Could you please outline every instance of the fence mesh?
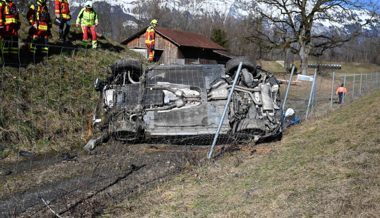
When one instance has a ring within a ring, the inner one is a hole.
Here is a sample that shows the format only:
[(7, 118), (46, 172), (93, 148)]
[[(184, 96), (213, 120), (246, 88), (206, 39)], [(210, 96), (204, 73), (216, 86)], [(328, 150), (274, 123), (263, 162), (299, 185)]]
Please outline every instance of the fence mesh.
[[(27, 45), (20, 42), (18, 54), (13, 56), (2, 54), (0, 84), (1, 91), (0, 96), (2, 100), (0, 104), (0, 140), (3, 145), (2, 152), (4, 152), (6, 145), (12, 149), (18, 150), (22, 149), (34, 151), (38, 151), (55, 147), (57, 151), (62, 147), (70, 147), (70, 144), (76, 144), (83, 143), (90, 135), (88, 123), (96, 101), (97, 95), (93, 90), (92, 83), (99, 74), (92, 72), (93, 68), (78, 65), (74, 63), (89, 58), (88, 50), (72, 47), (49, 45), (49, 53), (44, 55), (38, 53), (32, 54), (26, 49)], [(342, 84), (349, 90), (344, 99), (344, 103), (348, 103), (359, 97), (368, 93), (372, 90), (379, 87), (380, 78), (379, 73), (351, 74), (326, 72), (318, 74), (310, 110), (311, 114), (322, 114), (338, 107), (335, 91), (338, 86)], [(305, 119), (312, 83), (297, 81), (294, 75), (285, 108), (293, 108), (301, 118)], [(194, 71), (194, 68), (179, 67), (170, 69), (176, 73), (170, 74), (169, 80), (190, 86), (199, 86), (203, 84), (203, 88), (208, 89), (207, 84), (213, 79)], [(186, 128), (178, 132), (170, 132), (169, 129), (162, 128), (163, 134), (168, 136), (163, 142), (169, 142), (173, 140), (177, 143), (208, 144), (213, 135), (212, 131), (207, 129), (198, 129), (199, 136), (184, 137), (182, 132), (186, 132)], [(191, 112), (188, 117), (178, 117), (175, 112), (168, 114), (168, 120), (172, 120), (174, 127), (178, 121), (190, 117), (201, 117), (194, 114), (200, 112)], [(218, 145), (238, 141), (226, 133), (219, 138)], [(218, 115), (213, 116), (215, 128), (218, 124)], [(286, 84), (283, 84), (281, 92), (285, 93)], [(204, 113), (213, 113), (204, 108)], [(221, 109), (224, 105), (215, 105)], [(152, 93), (152, 100), (157, 99)], [(95, 63), (102, 60), (94, 60)], [(228, 121), (224, 124), (228, 126)]]
[[(340, 106), (336, 89), (342, 85), (347, 88), (348, 92), (343, 98), (343, 104), (349, 103), (360, 97), (368, 94), (375, 90), (380, 88), (380, 73), (376, 72), (372, 73), (361, 73), (349, 74), (342, 72), (338, 73), (332, 72), (325, 72), (317, 74), (315, 94), (314, 93), (310, 110), (312, 112), (309, 116), (316, 116), (323, 115), (331, 111), (336, 109)], [(312, 86), (312, 82), (302, 81), (298, 81), (296, 76), (294, 76), (291, 84), (289, 96), (285, 108), (293, 108), (301, 119), (306, 119), (306, 114), (310, 92)], [(287, 84), (282, 84), (282, 93), (285, 92)], [(288, 80), (287, 76), (285, 76), (281, 79)]]

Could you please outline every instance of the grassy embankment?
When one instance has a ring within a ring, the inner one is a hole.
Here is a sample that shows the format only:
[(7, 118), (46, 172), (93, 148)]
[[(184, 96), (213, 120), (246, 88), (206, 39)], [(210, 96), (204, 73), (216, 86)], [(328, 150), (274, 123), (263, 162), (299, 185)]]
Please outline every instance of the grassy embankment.
[(369, 96), (344, 107), (324, 118), (307, 122), (288, 130), (281, 142), (261, 145), (251, 152), (241, 151), (228, 155), (214, 162), (185, 172), (177, 176), (134, 199), (128, 199), (119, 205), (109, 209), (106, 217), (112, 217), (116, 215), (127, 217), (315, 217), (377, 217), (380, 211), (380, 92), (378, 91)]
[(92, 112), (98, 95), (92, 86), (97, 77), (103, 78), (107, 77), (107, 66), (111, 65), (117, 59), (136, 56), (134, 52), (123, 50), (115, 53), (114, 49), (123, 49), (105, 39), (101, 39), (99, 44), (103, 47), (97, 50), (77, 50), (73, 54), (73, 50), (65, 49), (63, 54), (52, 55), (36, 65), (30, 64), (22, 68), (7, 66), (3, 67), (0, 74), (0, 158), (15, 154), (20, 150), (25, 150), (38, 153), (45, 152), (68, 150), (82, 145), (86, 139), (88, 114)]

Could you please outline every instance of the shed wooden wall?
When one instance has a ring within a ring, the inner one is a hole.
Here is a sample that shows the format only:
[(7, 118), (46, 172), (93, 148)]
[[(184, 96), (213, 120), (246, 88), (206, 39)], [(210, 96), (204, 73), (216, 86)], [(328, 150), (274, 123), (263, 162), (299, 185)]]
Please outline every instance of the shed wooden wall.
[[(170, 41), (164, 38), (160, 35), (156, 33), (156, 40), (155, 44), (156, 54), (156, 58), (161, 52), (161, 57), (156, 61), (161, 64), (173, 64), (178, 63), (177, 59), (184, 59), (186, 64), (196, 63), (203, 64), (224, 64), (230, 59), (228, 58), (217, 54), (210, 49), (197, 48), (191, 47), (178, 47)], [(139, 37), (132, 40), (127, 44), (128, 48), (134, 49), (135, 48), (146, 49), (145, 40), (145, 33), (139, 36)]]
[[(163, 64), (172, 64), (177, 62), (178, 57), (178, 53), (179, 51), (177, 46), (168, 40), (164, 38), (160, 35), (156, 33), (155, 45), (155, 49), (163, 51), (162, 55), (159, 60), (156, 61)], [(145, 34), (143, 34), (139, 36), (139, 37), (132, 40), (127, 44), (128, 48), (146, 48), (145, 41)]]

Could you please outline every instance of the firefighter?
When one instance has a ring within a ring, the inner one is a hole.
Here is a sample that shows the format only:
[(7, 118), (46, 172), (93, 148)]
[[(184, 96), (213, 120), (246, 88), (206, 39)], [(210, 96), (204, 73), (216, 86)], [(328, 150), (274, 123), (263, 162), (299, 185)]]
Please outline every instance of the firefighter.
[(98, 24), (98, 18), (97, 14), (94, 10), (90, 1), (89, 1), (85, 3), (85, 7), (81, 9), (81, 10), (78, 15), (76, 22), (76, 26), (81, 26), (83, 34), (83, 37), (82, 44), (84, 48), (87, 48), (89, 41), (88, 33), (89, 29), (91, 31), (92, 41), (92, 48), (95, 49), (97, 48), (97, 37), (96, 33), (95, 28)]
[(2, 47), (3, 45), (2, 50), (4, 55), (10, 54), (11, 55), (17, 55), (18, 53), (18, 31), (20, 28), (20, 23), (19, 16), (15, 3), (11, 0), (5, 0), (0, 2), (0, 25), (2, 30), (1, 31), (1, 35), (4, 41)]
[(145, 35), (145, 43), (147, 47), (148, 59), (151, 62), (155, 61), (154, 60), (154, 56), (155, 36), (155, 28), (157, 25), (158, 21), (155, 19), (153, 19), (150, 24), (150, 25), (147, 29)]
[(70, 24), (71, 17), (69, 5), (68, 0), (55, 0), (55, 12), (57, 24), (59, 25), (59, 37), (61, 41), (66, 42), (67, 38), (68, 33), (69, 34), (71, 23)]
[(36, 3), (31, 5), (27, 13), (27, 20), (31, 26), (29, 30), (29, 40), (31, 40), (31, 43), (29, 43), (29, 48), (32, 53), (35, 54), (37, 50), (36, 44), (42, 44), (41, 49), (42, 54), (48, 54), (49, 49), (48, 44), (48, 40), (51, 35), (51, 29), (52, 25), (50, 15), (46, 4), (46, 0), (37, 0)]

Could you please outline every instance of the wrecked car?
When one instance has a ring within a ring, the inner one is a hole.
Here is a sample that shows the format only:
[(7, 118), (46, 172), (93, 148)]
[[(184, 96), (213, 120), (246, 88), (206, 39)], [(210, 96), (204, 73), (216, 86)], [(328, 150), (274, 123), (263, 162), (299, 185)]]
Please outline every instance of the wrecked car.
[(95, 89), (100, 92), (100, 96), (96, 111), (93, 119), (94, 125), (103, 131), (104, 135), (91, 140), (85, 147), (90, 150), (98, 143), (111, 136), (117, 140), (129, 142), (141, 141), (154, 138), (170, 137), (209, 136), (215, 133), (221, 118), (234, 77), (240, 62), (242, 62), (242, 68), (239, 79), (233, 94), (228, 113), (221, 129), (221, 135), (227, 136), (236, 140), (251, 140), (256, 141), (264, 139), (281, 137), (281, 118), (279, 88), (279, 81), (270, 73), (244, 58), (237, 58), (229, 61), (226, 65), (199, 64), (195, 65), (154, 65), (144, 69), (139, 61), (131, 59), (119, 60), (111, 66), (112, 74), (106, 81), (96, 80)]

